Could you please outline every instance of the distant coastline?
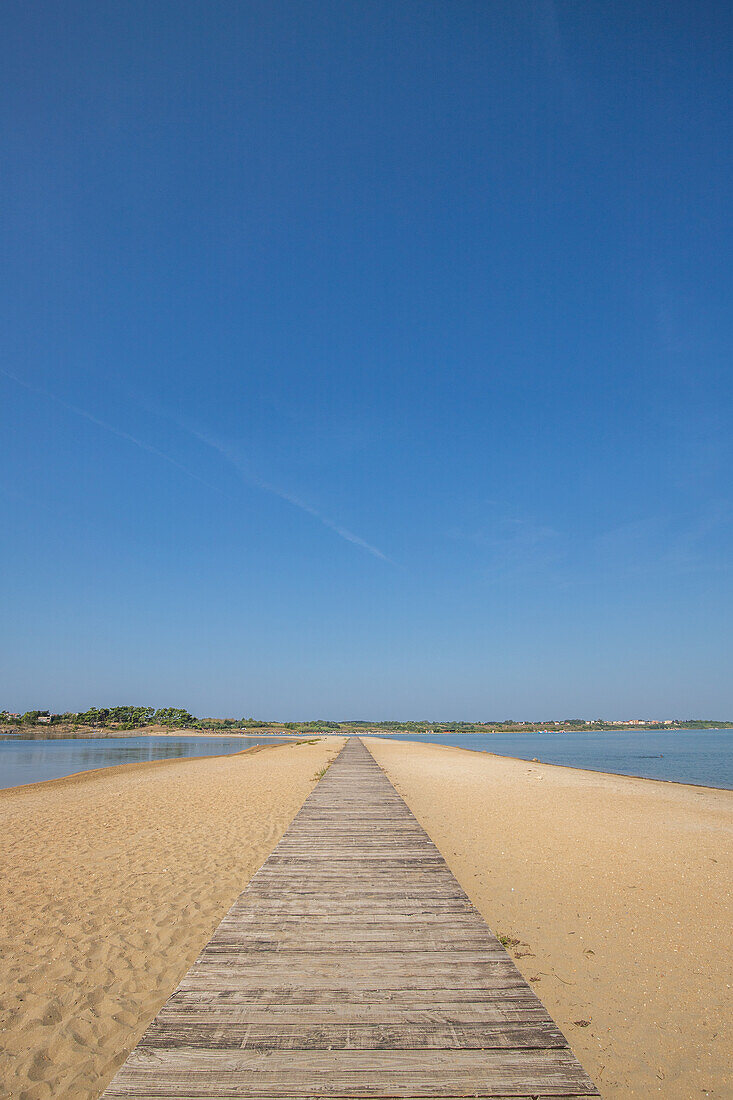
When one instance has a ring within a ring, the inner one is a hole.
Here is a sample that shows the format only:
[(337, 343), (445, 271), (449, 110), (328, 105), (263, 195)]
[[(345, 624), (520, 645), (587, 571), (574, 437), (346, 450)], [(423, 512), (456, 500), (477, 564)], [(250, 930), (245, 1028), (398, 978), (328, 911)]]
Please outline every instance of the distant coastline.
[[(487, 749), (470, 747), (459, 745), (421, 741), (417, 738), (400, 738), (398, 742), (407, 745), (421, 745), (446, 749), (456, 749), (461, 752), (471, 753), (482, 756), (490, 756), (500, 760), (509, 760), (522, 764), (538, 764), (544, 767), (554, 767), (583, 772), (594, 772), (599, 775), (618, 778), (639, 780), (646, 783), (667, 783), (730, 793), (733, 789), (733, 783), (729, 786), (708, 782), (694, 782), (690, 780), (639, 774), (629, 771), (617, 771), (610, 768), (595, 768), (587, 764), (579, 763), (559, 763), (555, 761), (511, 755), (507, 753), (497, 753)], [(704, 732), (732, 732), (728, 730), (711, 730)], [(656, 732), (642, 730), (638, 732)]]
[(148, 759), (155, 755), (168, 756), (199, 755), (202, 750), (229, 753), (251, 744), (280, 745), (288, 741), (332, 740), (349, 735), (373, 736), (388, 742), (408, 742), (444, 747), (451, 746), (480, 753), (582, 770), (721, 789), (733, 789), (733, 731), (728, 727), (686, 728), (632, 727), (605, 729), (505, 729), (451, 730), (421, 727), (407, 731), (374, 727), (335, 731), (331, 729), (254, 727), (218, 729), (152, 725), (130, 729), (115, 727), (84, 727), (61, 724), (7, 727), (0, 729), (0, 774), (0, 786), (15, 786), (12, 769), (27, 771), (32, 760), (40, 778), (44, 770), (70, 766), (77, 758), (107, 766), (117, 760)]
[(183, 735), (301, 736), (362, 734), (383, 736), (411, 734), (417, 736), (451, 735), (528, 734), (568, 735), (597, 732), (665, 732), (733, 729), (733, 720), (715, 719), (633, 719), (623, 720), (567, 718), (535, 722), (510, 720), (477, 722), (413, 720), (408, 721), (330, 720), (323, 719), (291, 722), (246, 718), (228, 718), (198, 717), (183, 708), (158, 708), (122, 705), (89, 709), (83, 712), (54, 713), (48, 710), (32, 710), (22, 713), (0, 710), (0, 736), (57, 737), (159, 736), (168, 734)]

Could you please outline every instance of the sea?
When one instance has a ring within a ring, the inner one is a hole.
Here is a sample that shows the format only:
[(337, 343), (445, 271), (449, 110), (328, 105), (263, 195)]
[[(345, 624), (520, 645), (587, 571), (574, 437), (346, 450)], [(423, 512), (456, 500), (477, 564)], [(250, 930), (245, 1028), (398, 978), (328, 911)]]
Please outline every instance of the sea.
[[(733, 730), (700, 729), (669, 732), (637, 731), (564, 733), (466, 734), (389, 734), (389, 739), (420, 741), (579, 768), (691, 784), (733, 789)], [(12, 787), (120, 764), (186, 757), (216, 756), (239, 752), (256, 745), (278, 743), (284, 739), (216, 736), (159, 736), (27, 739), (0, 735), (0, 788)]]
[(422, 741), (571, 767), (690, 784), (733, 789), (733, 730), (687, 729), (678, 731), (609, 731), (566, 733), (460, 734), (456, 733), (390, 735), (389, 739)]
[(127, 763), (152, 761), (186, 757), (217, 756), (240, 752), (257, 745), (282, 743), (283, 738), (257, 739), (247, 737), (187, 736), (140, 736), (122, 737), (23, 739), (12, 735), (0, 737), (0, 789), (62, 777), (81, 772)]

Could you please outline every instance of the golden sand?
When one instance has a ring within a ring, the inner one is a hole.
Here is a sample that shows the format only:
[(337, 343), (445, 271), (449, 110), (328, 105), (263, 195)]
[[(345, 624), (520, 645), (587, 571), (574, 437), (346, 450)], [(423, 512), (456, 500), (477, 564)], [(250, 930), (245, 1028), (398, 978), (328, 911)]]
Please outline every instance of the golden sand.
[[(606, 1099), (656, 1096), (671, 1100), (733, 1096), (730, 969), (733, 793), (535, 764), (457, 749), (367, 738), (367, 743), (492, 928), (507, 937), (518, 965), (565, 1032)], [(17, 1100), (93, 1100), (100, 1092), (197, 955), (230, 905), (278, 841), (314, 784), (314, 777), (344, 742), (335, 739), (216, 758), (127, 765), (0, 793), (0, 1095)]]
[(460, 749), (368, 738), (365, 742), (430, 835), (475, 905), (495, 931), (511, 938), (510, 948), (518, 965), (561, 1028), (605, 1099), (652, 1096), (672, 1100), (733, 1097), (731, 967), (733, 952), (733, 792), (549, 766)]
[(315, 783), (315, 775), (334, 755), (342, 740), (286, 745), (229, 756), (128, 765), (0, 792), (0, 1096), (22, 1100), (88, 1100), (97, 1097), (211, 935), (228, 908), (276, 844)]

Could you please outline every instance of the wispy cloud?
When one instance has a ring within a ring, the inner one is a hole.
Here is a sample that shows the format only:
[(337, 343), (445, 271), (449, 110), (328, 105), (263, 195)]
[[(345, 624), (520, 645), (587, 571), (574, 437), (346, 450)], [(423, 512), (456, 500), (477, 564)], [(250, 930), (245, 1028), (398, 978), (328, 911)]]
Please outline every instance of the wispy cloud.
[[(246, 484), (277, 497), (312, 517), (341, 538), (383, 561), (394, 564), (381, 550), (347, 528), (336, 522), (303, 500), (254, 474), (229, 445), (156, 408), (157, 413), (172, 421), (181, 429), (220, 455), (231, 465)], [(222, 496), (230, 497), (225, 491), (205, 479), (160, 449), (140, 438), (103, 420), (84, 409), (39, 386), (29, 383), (0, 365), (0, 373), (25, 390), (52, 402), (96, 426), (169, 464), (193, 480)]]
[(52, 392), (23, 380), (10, 371), (0, 366), (0, 373), (27, 391), (44, 398), (56, 404), (111, 434), (132, 444), (139, 449), (155, 456), (183, 473), (190, 478), (221, 495), (227, 496), (221, 489), (206, 480), (161, 450), (141, 439), (99, 418), (80, 407), (61, 398)]
[(702, 504), (695, 514), (655, 515), (613, 527), (592, 539), (588, 548), (588, 556), (599, 572), (615, 574), (623, 578), (643, 577), (649, 575), (665, 578), (674, 578), (701, 572), (716, 571), (730, 567), (729, 558), (722, 552), (721, 539), (730, 527), (731, 507), (726, 501), (709, 501)]
[(733, 510), (727, 501), (702, 502), (696, 512), (646, 516), (608, 527), (594, 534), (585, 530), (561, 531), (529, 517), (511, 515), (494, 502), (489, 502), (489, 516), (469, 528), (452, 531), (452, 538), (476, 548), (484, 581), (501, 584), (518, 580), (561, 589), (637, 582), (649, 578), (669, 582), (681, 576), (731, 569), (730, 557), (725, 550), (726, 536), (733, 519)]
[(565, 541), (561, 534), (553, 528), (528, 518), (508, 515), (492, 505), (493, 517), (468, 530), (463, 529), (451, 531), (451, 537), (459, 541), (471, 544), (481, 550), (485, 559), (484, 570), (485, 579), (497, 582), (532, 574), (543, 574), (560, 563), (566, 551)]
[(359, 547), (378, 559), (393, 564), (385, 553), (347, 528), (336, 522), (314, 507), (298, 497), (263, 479), (253, 472), (232, 446), (193, 427), (176, 419), (178, 425), (202, 443), (220, 454), (237, 472), (248, 485), (275, 496), (312, 517), (343, 539)]

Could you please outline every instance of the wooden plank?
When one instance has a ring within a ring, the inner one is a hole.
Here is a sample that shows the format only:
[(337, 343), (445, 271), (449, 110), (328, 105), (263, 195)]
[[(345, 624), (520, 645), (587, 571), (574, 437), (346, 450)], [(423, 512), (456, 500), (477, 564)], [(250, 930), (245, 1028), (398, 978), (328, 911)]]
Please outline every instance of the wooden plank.
[(235, 1097), (305, 1100), (310, 1097), (492, 1098), (597, 1097), (598, 1093), (570, 1051), (565, 1038), (468, 899), (436, 848), (358, 738), (350, 740), (305, 803), (282, 840), (232, 908), (104, 1094), (104, 1100), (176, 1100)]
[[(334, 952), (315, 948), (308, 952), (308, 959), (298, 959), (299, 973), (307, 973), (313, 968), (319, 974), (324, 971), (336, 973), (348, 969), (349, 973), (379, 974), (383, 971), (394, 974), (404, 970), (414, 974), (426, 972), (434, 977), (445, 971), (449, 975), (454, 973), (482, 975), (487, 967), (491, 973), (512, 965), (499, 943), (480, 950), (470, 949), (458, 951), (443, 947), (437, 959), (434, 951), (411, 950), (408, 943), (404, 946), (392, 944), (389, 950), (359, 950), (359, 945), (352, 942), (347, 950), (340, 947)], [(261, 952), (250, 954), (228, 944), (216, 942), (209, 945), (195, 965), (203, 967), (243, 967), (253, 974), (263, 967), (270, 973), (282, 972), (292, 976), (293, 961), (288, 953), (275, 953), (273, 958), (261, 959)]]
[[(279, 1006), (302, 1005), (322, 1006), (344, 1004), (357, 1008), (364, 1005), (393, 1007), (397, 1010), (434, 1011), (435, 1004), (466, 1005), (499, 1008), (511, 1003), (525, 1003), (543, 1008), (542, 1003), (520, 975), (516, 975), (511, 984), (495, 981), (489, 988), (506, 988), (506, 993), (499, 998), (484, 996), (485, 988), (473, 989), (462, 986), (443, 985), (417, 994), (402, 989), (390, 991), (380, 987), (361, 991), (335, 987), (327, 991), (308, 990), (300, 984), (291, 986), (278, 1000), (271, 1003), (273, 1011)], [(242, 1005), (253, 1004), (261, 1000), (260, 995), (251, 996), (249, 991), (230, 987), (212, 991), (187, 990), (179, 986), (165, 1003), (161, 1012), (178, 1003), (189, 1005)]]
[(551, 1023), (550, 1018), (541, 1004), (522, 999), (462, 1002), (453, 1003), (446, 1001), (405, 1006), (391, 1002), (328, 1002), (312, 1004), (259, 1004), (255, 1001), (219, 1002), (192, 994), (176, 1002), (169, 1001), (156, 1018), (156, 1023), (181, 1022), (185, 1024), (230, 1023), (270, 1024), (279, 1021), (291, 1024), (328, 1026), (335, 1022), (344, 1025), (463, 1025), (510, 1023), (525, 1023), (536, 1020)]
[(197, 1048), (201, 1049), (306, 1050), (330, 1050), (343, 1048), (348, 1050), (405, 1049), (461, 1049), (546, 1048), (565, 1047), (565, 1041), (555, 1024), (534, 1020), (511, 1023), (502, 1020), (501, 1025), (436, 1023), (354, 1024), (305, 1024), (293, 1020), (286, 1029), (279, 1023), (234, 1022), (230, 1019), (157, 1018), (146, 1035), (146, 1048), (176, 1049)]
[(540, 1003), (521, 977), (517, 975), (506, 979), (493, 979), (475, 988), (457, 987), (444, 987), (417, 991), (402, 989), (393, 990), (384, 988), (356, 989), (349, 987), (337, 987), (318, 989), (283, 987), (274, 995), (271, 989), (252, 988), (248, 989), (235, 988), (189, 989), (179, 986), (162, 1010), (179, 998), (189, 1003), (210, 1004), (266, 1004), (274, 1009), (277, 1005), (320, 1006), (336, 1006), (391, 1005), (419, 1009), (439, 1004), (474, 1004), (488, 993), (501, 990), (500, 1004), (529, 997)]
[(125, 1070), (105, 1095), (107, 1100), (119, 1100), (123, 1097), (177, 1097), (183, 1089), (188, 1097), (281, 1097), (283, 1093), (294, 1096), (364, 1097), (369, 1096), (441, 1097), (448, 1088), (460, 1094), (485, 1097), (524, 1094), (547, 1098), (555, 1095), (598, 1096), (571, 1054), (566, 1049), (481, 1051), (457, 1050), (298, 1051), (227, 1051), (199, 1049), (163, 1050), (144, 1048), (132, 1053)]

